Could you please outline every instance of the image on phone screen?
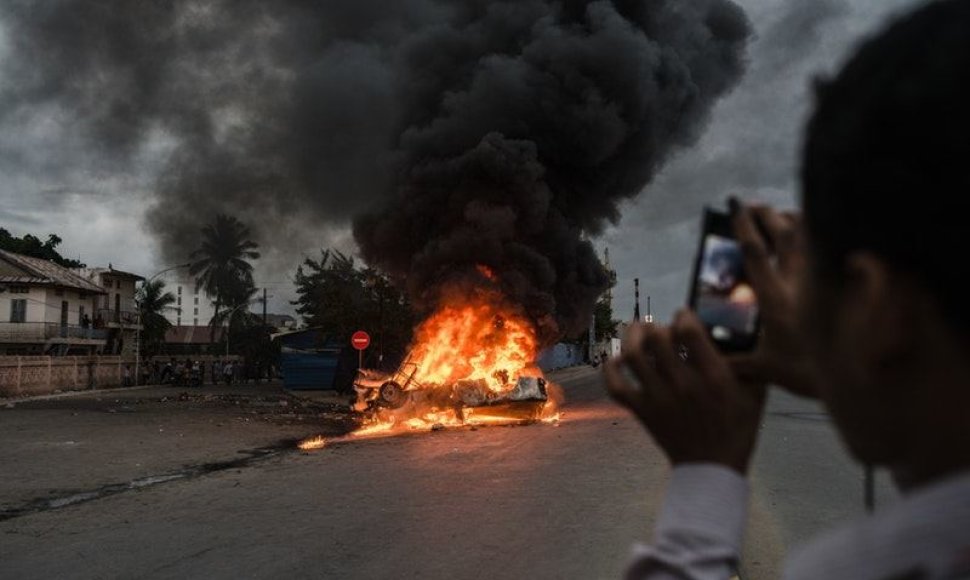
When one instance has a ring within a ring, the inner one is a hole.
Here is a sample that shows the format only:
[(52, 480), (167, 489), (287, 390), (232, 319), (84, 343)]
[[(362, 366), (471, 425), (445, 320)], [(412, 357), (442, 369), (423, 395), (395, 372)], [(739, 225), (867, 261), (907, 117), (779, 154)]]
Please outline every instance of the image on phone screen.
[(755, 293), (745, 277), (741, 251), (736, 240), (708, 233), (704, 238), (700, 269), (697, 282), (696, 313), (701, 320), (710, 330), (712, 338), (718, 341), (733, 341), (740, 338), (752, 336), (756, 331), (758, 316), (758, 307)]

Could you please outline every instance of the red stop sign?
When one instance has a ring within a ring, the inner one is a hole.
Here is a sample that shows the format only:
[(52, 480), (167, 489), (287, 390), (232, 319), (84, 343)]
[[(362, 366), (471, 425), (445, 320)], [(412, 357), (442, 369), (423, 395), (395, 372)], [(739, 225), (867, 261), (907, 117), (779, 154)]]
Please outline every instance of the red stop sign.
[(370, 344), (370, 338), (368, 334), (364, 331), (357, 331), (352, 335), (351, 342), (352, 346), (356, 349), (361, 351), (366, 349)]

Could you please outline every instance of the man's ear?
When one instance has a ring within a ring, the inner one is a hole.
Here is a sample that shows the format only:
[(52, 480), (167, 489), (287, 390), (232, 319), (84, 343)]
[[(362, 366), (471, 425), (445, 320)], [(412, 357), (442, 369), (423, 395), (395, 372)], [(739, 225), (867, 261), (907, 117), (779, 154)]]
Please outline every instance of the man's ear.
[(839, 332), (843, 340), (853, 348), (861, 363), (871, 369), (891, 367), (909, 357), (918, 329), (918, 319), (925, 297), (910, 277), (902, 274), (887, 264), (884, 259), (870, 252), (860, 251), (848, 255), (845, 264), (845, 282), (839, 307)]

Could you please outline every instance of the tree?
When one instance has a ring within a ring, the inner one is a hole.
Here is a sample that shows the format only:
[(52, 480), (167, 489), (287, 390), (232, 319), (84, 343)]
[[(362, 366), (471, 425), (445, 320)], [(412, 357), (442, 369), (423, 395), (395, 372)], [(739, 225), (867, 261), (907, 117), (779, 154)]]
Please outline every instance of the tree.
[(253, 268), (249, 261), (258, 259), (260, 254), (256, 251), (259, 245), (249, 239), (251, 234), (247, 226), (234, 217), (219, 213), (212, 222), (201, 229), (202, 238), (200, 245), (191, 255), (190, 274), (196, 278), (197, 287), (205, 289), (206, 293), (214, 298), (215, 317), (219, 317), (220, 309), (253, 287)]
[(608, 296), (604, 294), (597, 302), (594, 307), (595, 335), (597, 341), (603, 341), (616, 336), (616, 329), (620, 321), (613, 318), (612, 304)]
[(298, 297), (296, 301), (297, 311), (309, 326), (326, 328), (331, 333), (348, 336), (357, 329), (359, 317), (365, 300), (364, 275), (356, 266), (353, 259), (336, 250), (322, 250), (320, 260), (307, 259), (298, 267), (295, 279)]
[(82, 268), (86, 265), (78, 260), (64, 258), (56, 249), (62, 243), (62, 239), (55, 234), (49, 234), (47, 240), (42, 242), (38, 237), (26, 233), (23, 237), (15, 237), (6, 229), (0, 227), (0, 249), (24, 255), (47, 260), (68, 268)]
[(146, 347), (146, 351), (150, 354), (157, 353), (167, 331), (172, 326), (163, 313), (174, 309), (176, 298), (171, 292), (165, 291), (165, 283), (161, 280), (153, 280), (142, 284), (136, 295), (136, 301), (139, 307), (140, 319), (142, 325), (141, 338)]
[(223, 289), (222, 301), (223, 309), (215, 313), (210, 323), (213, 327), (226, 326), (230, 328), (251, 326), (255, 324), (254, 314), (249, 311), (249, 306), (256, 301), (257, 290), (250, 280), (238, 279)]
[[(371, 353), (384, 352), (383, 367), (392, 368), (400, 362), (410, 341), (414, 323), (414, 314), (406, 298), (389, 279), (376, 270), (357, 266), (352, 258), (336, 250), (322, 250), (320, 260), (308, 258), (298, 267), (295, 278), (298, 297), (293, 303), (308, 326), (322, 328), (340, 341), (348, 343), (353, 331), (367, 329), (373, 337)], [(371, 364), (379, 363), (376, 359)]]

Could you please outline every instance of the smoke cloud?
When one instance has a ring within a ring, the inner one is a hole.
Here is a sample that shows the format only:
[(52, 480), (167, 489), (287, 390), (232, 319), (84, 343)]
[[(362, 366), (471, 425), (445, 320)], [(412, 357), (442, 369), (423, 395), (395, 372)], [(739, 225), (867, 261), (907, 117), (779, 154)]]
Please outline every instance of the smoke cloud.
[[(543, 327), (570, 334), (580, 331), (607, 280), (586, 237), (618, 219), (620, 202), (639, 193), (673, 153), (697, 141), (714, 102), (736, 84), (743, 71), (750, 27), (742, 10), (729, 0), (436, 0), (301, 2), (297, 0), (185, 0), (106, 3), (77, 0), (9, 0), (0, 6), (4, 52), (0, 90), (0, 124), (6, 128), (56, 124), (66, 136), (39, 163), (55, 174), (68, 158), (95, 171), (121, 172), (148, 155), (157, 157), (153, 205), (146, 218), (167, 260), (182, 261), (196, 243), (198, 229), (217, 212), (233, 213), (252, 225), (271, 257), (304, 251), (319, 230), (354, 223), (355, 238), (365, 259), (407, 283), (419, 304), (433, 304), (437, 287), (480, 263), (496, 271), (505, 291)], [(5, 150), (4, 163), (18, 164), (17, 155)]]
[(562, 2), (534, 1), (473, 3), (456, 10), (447, 22), (403, 46), (404, 105), (399, 150), (403, 156), (400, 188), (379, 209), (355, 220), (354, 232), (366, 259), (407, 280), (412, 294), (433, 305), (439, 290), (461, 270), (473, 276), (478, 263), (496, 272), (506, 295), (526, 309), (547, 340), (580, 332), (588, 323), (594, 301), (607, 286), (608, 278), (585, 235), (596, 235), (606, 223), (618, 220), (618, 203), (639, 193), (673, 152), (696, 141), (714, 101), (736, 83), (742, 73), (749, 28), (744, 12), (729, 1), (626, 1)]

